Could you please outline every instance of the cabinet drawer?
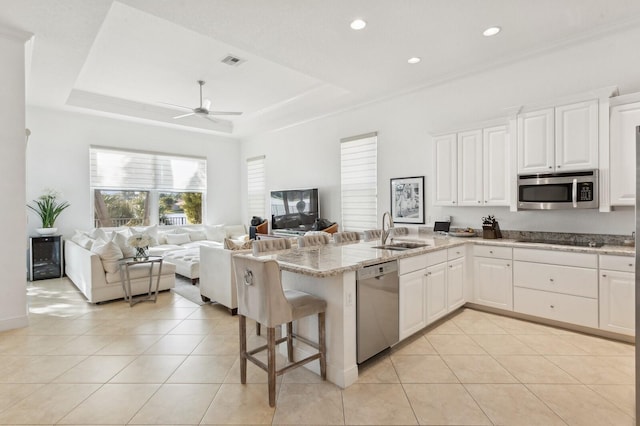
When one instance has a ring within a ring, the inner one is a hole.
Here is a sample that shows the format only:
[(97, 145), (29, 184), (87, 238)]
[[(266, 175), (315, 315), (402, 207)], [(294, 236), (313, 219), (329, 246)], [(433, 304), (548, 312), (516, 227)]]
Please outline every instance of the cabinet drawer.
[(427, 253), (427, 266), (430, 266), (447, 261), (447, 250), (443, 249), (438, 251), (432, 252)]
[(427, 257), (426, 253), (421, 255), (399, 259), (398, 264), (398, 271), (399, 275), (406, 274), (417, 270), (426, 268), (427, 264)]
[(627, 272), (635, 272), (635, 261), (634, 257), (624, 256), (604, 255), (600, 255), (600, 269), (614, 270), (618, 271)]
[(514, 248), (513, 253), (514, 260), (561, 265), (568, 266), (573, 266), (587, 268), (597, 268), (597, 254), (566, 252), (554, 250), (546, 250), (519, 248)]
[(598, 277), (596, 269), (580, 268), (518, 261), (514, 261), (514, 286), (554, 292), (593, 298), (598, 298)]
[(514, 287), (514, 311), (522, 313), (555, 320), (580, 325), (596, 328), (598, 327), (598, 300), (596, 299), (568, 295), (524, 288)]
[(447, 249), (447, 259), (449, 260), (453, 260), (464, 256), (465, 254), (465, 246), (457, 246), (459, 247), (455, 247)]
[(512, 248), (508, 247), (481, 245), (474, 245), (474, 256), (488, 257), (491, 258), (512, 259)]

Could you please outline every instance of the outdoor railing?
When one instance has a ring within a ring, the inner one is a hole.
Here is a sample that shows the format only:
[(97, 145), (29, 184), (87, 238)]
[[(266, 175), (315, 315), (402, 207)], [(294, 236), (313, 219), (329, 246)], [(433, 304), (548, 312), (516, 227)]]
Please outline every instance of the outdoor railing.
[[(101, 223), (101, 219), (94, 219), (94, 227), (110, 227), (133, 226), (142, 226), (143, 224), (142, 219), (136, 218), (112, 218), (106, 223)], [(161, 217), (159, 221), (159, 226), (172, 225), (188, 225), (187, 218), (184, 216), (177, 216), (175, 217)]]

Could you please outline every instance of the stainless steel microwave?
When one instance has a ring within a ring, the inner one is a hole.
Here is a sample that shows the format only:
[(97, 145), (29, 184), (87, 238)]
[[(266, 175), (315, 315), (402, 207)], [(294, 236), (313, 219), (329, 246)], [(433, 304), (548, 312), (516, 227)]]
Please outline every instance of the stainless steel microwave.
[(518, 175), (518, 210), (542, 210), (565, 209), (598, 208), (598, 170), (555, 173), (527, 174)]

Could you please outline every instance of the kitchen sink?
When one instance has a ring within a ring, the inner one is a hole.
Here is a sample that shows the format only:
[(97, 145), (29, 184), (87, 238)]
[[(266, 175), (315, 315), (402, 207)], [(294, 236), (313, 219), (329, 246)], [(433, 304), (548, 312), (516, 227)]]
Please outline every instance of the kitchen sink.
[(378, 249), (395, 250), (407, 250), (412, 249), (429, 246), (430, 245), (425, 243), (405, 242), (398, 242), (396, 243), (382, 245), (372, 247)]

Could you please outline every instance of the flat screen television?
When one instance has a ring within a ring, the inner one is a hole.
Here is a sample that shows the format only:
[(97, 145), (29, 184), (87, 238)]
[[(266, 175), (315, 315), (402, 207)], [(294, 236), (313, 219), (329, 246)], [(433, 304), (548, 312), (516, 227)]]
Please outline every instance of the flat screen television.
[(297, 231), (310, 231), (316, 219), (320, 217), (319, 214), (318, 189), (289, 190), (275, 191), (271, 191), (270, 200), (272, 219), (271, 225), (272, 229), (283, 229)]

